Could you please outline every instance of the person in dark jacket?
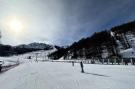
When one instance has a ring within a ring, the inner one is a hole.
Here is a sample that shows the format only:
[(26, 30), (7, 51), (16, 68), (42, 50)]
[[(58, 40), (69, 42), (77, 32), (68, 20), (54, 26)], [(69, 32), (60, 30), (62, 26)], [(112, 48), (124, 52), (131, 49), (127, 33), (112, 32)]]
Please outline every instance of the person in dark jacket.
[(2, 70), (2, 65), (0, 63), (0, 73)]
[(128, 60), (125, 60), (125, 65), (128, 65)]
[(83, 62), (80, 62), (81, 70), (82, 73), (84, 73), (84, 67), (83, 69), (84, 65), (83, 67)]
[(74, 66), (74, 61), (72, 61), (72, 66)]

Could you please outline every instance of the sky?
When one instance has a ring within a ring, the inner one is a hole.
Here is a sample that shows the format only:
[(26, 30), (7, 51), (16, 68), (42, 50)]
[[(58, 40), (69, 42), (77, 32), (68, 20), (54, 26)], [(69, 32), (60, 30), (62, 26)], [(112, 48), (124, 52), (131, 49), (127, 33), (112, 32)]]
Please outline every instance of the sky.
[[(135, 20), (135, 10), (134, 12), (135, 4), (135, 0), (0, 0), (0, 28), (2, 36), (1, 40), (2, 44), (18, 45), (19, 44), (27, 44), (33, 42), (41, 42), (50, 44), (61, 45), (69, 45), (76, 41), (80, 40), (81, 38), (91, 36), (93, 33), (101, 31), (107, 29), (107, 30), (114, 26), (115, 26), (131, 21)], [(21, 23), (21, 27), (20, 25), (19, 23)], [(15, 29), (16, 26), (16, 30)]]

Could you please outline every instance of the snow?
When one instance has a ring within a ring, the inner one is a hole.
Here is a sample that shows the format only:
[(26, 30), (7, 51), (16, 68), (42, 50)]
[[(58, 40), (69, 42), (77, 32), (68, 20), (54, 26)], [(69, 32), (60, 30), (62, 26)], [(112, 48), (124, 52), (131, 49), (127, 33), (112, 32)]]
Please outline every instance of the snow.
[[(53, 52), (57, 50), (54, 48), (55, 49), (44, 51), (46, 50), (42, 50), (28, 53), (16, 56), (6, 57), (0, 57), (0, 61), (3, 61), (3, 64), (1, 65), (5, 66), (14, 65), (18, 63), (18, 62), (21, 63), (31, 62), (36, 60), (36, 57), (38, 61), (49, 60), (47, 56), (48, 54)], [(28, 59), (29, 56), (31, 56), (31, 59)]]
[(1, 61), (2, 66), (9, 66), (17, 64), (17, 59), (16, 59), (12, 57), (0, 57), (0, 59), (2, 62)]
[(134, 48), (130, 48), (125, 50), (124, 50), (120, 52), (120, 53), (123, 59), (124, 58), (135, 58), (135, 49)]
[(79, 64), (75, 64), (75, 65), (73, 68), (71, 63), (51, 62), (28, 62), (20, 65), (4, 73), (0, 74), (0, 89), (135, 89), (135, 81), (134, 77), (135, 73), (135, 66), (114, 65), (102, 65), (84, 64), (84, 67), (85, 73), (81, 73), (80, 65)]
[[(135, 73), (135, 66), (130, 66), (132, 65), (127, 66), (121, 65), (111, 65), (91, 64), (84, 64), (84, 67), (85, 73), (81, 73), (80, 63), (75, 63), (75, 64), (74, 68), (70, 62), (75, 60), (63, 60), (59, 60), (52, 62), (46, 57), (46, 55), (56, 50), (45, 51), (41, 50), (42, 51), (38, 51), (25, 54), (16, 56), (8, 57), (0, 57), (0, 60), (4, 60), (4, 65), (10, 65), (19, 61), (21, 64), (5, 72), (1, 73), (0, 74), (0, 89), (135, 89), (135, 81), (134, 77)], [(28, 59), (28, 55), (32, 57), (32, 59)], [(35, 61), (36, 57), (37, 57), (38, 62)], [(47, 61), (42, 61), (40, 60), (49, 60)], [(83, 60), (78, 60), (78, 62), (79, 62)]]

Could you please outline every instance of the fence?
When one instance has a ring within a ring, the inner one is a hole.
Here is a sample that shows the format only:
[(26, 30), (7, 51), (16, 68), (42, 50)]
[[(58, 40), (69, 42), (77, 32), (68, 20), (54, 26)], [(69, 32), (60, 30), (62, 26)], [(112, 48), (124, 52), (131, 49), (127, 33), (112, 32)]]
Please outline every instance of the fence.
[(132, 59), (70, 59), (66, 60), (68, 59), (62, 60), (52, 60), (52, 62), (65, 62), (72, 63), (70, 62), (78, 63), (83, 62), (85, 64), (106, 64), (111, 65), (109, 64), (118, 65), (126, 65), (130, 64), (135, 65), (135, 59), (131, 58)]

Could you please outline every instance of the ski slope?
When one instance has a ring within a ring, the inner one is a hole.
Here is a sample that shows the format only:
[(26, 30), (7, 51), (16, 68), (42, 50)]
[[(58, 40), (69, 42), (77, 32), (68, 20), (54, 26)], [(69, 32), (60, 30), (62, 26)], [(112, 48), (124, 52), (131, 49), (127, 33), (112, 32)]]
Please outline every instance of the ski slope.
[[(49, 54), (57, 50), (55, 48), (51, 50), (42, 50), (28, 53), (19, 55), (15, 55), (10, 57), (0, 57), (0, 61), (3, 61), (3, 64), (1, 65), (5, 66), (14, 65), (18, 63), (23, 63), (37, 61), (35, 60), (40, 61), (49, 61), (48, 57), (46, 56)], [(31, 58), (32, 59), (28, 59), (29, 55)]]
[(135, 66), (114, 65), (100, 65), (84, 64), (85, 73), (81, 73), (80, 70), (80, 66), (79, 64), (75, 64), (75, 65), (73, 68), (71, 63), (50, 62), (26, 62), (4, 73), (0, 74), (0, 89), (135, 89), (135, 78), (134, 80), (135, 72)]

